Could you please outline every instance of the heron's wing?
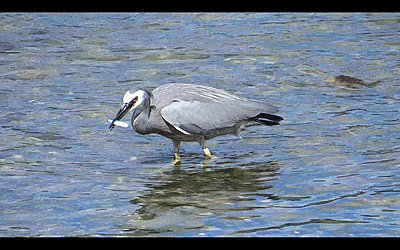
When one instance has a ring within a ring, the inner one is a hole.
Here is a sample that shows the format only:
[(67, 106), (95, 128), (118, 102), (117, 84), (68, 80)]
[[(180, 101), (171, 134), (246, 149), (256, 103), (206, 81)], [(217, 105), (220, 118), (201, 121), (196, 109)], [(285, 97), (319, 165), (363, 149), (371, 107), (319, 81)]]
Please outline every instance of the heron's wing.
[(187, 101), (176, 101), (161, 109), (161, 114), (164, 120), (176, 128), (176, 129), (185, 134), (204, 135), (213, 130), (226, 128), (234, 126), (237, 123), (244, 120), (252, 118), (260, 114), (264, 109), (269, 108), (269, 111), (276, 111), (274, 107), (266, 105), (262, 103), (249, 101), (241, 101), (237, 100), (235, 101), (229, 101), (217, 103), (209, 103), (194, 101), (191, 102)]

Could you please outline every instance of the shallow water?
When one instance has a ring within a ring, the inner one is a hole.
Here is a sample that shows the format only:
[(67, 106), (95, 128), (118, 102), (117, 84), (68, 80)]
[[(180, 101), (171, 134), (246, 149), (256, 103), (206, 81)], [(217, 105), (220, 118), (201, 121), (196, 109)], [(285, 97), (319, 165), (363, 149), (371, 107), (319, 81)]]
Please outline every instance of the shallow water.
[[(400, 236), (400, 119), (399, 14), (273, 13), (269, 14), (211, 13), (190, 14), (158, 13), (98, 14), (1, 13), (0, 18), (0, 145), (0, 236), (329, 236)], [(252, 127), (242, 133), (240, 138), (229, 136), (212, 139), (207, 144), (217, 157), (209, 161), (204, 160), (199, 146), (194, 143), (182, 144), (182, 165), (178, 167), (172, 165), (172, 141), (156, 135), (142, 136), (129, 129), (117, 128), (109, 132), (107, 119), (113, 118), (121, 103), (124, 92), (132, 87), (154, 87), (171, 82), (195, 83), (218, 87), (239, 95), (268, 102), (280, 107), (279, 115), (286, 118), (279, 127)], [(355, 86), (328, 81), (332, 76), (347, 75), (361, 79), (368, 84)]]

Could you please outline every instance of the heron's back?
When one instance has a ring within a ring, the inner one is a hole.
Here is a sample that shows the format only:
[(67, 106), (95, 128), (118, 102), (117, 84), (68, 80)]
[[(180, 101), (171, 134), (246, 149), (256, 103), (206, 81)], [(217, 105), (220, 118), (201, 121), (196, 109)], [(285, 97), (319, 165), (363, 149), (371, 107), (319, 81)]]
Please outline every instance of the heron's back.
[(166, 84), (159, 87), (152, 91), (154, 98), (153, 105), (158, 108), (162, 108), (170, 104), (174, 101), (186, 101), (193, 102), (195, 101), (203, 103), (211, 103), (228, 101), (239, 100), (243, 100), (245, 99), (231, 94), (223, 90), (218, 89), (207, 86), (198, 85), (194, 84), (176, 83), (171, 84)]

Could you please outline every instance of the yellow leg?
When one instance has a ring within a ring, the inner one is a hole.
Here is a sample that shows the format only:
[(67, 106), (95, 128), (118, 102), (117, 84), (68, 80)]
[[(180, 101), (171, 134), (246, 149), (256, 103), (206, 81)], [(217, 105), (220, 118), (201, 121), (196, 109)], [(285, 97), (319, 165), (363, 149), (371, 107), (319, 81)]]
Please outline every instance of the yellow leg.
[(212, 158), (212, 155), (208, 148), (203, 148), (203, 151), (206, 158)]
[(202, 137), (199, 141), (199, 143), (203, 150), (204, 154), (206, 158), (211, 159), (212, 157), (212, 155), (208, 148), (205, 144), (205, 139), (203, 138)]
[(179, 154), (180, 148), (180, 143), (182, 142), (174, 140), (173, 139), (174, 149), (174, 159), (173, 164), (176, 165), (181, 163), (181, 159)]
[(174, 155), (174, 159), (173, 164), (176, 165), (181, 163), (181, 159), (178, 153), (175, 153)]

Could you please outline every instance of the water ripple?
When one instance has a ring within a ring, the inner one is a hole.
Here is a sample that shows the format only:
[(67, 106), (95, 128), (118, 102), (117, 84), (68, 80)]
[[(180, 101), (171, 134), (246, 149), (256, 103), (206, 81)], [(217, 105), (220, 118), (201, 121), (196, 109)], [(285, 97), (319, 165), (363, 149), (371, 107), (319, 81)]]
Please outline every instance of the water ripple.
[(280, 225), (262, 228), (256, 228), (244, 230), (239, 230), (230, 234), (230, 235), (247, 234), (256, 233), (256, 232), (272, 230), (282, 229), (288, 227), (296, 227), (311, 224), (346, 224), (350, 223), (350, 224), (354, 223), (357, 224), (362, 223), (360, 224), (370, 223), (366, 221), (356, 220), (348, 220), (328, 219), (311, 219), (307, 221), (289, 223), (285, 223)]

